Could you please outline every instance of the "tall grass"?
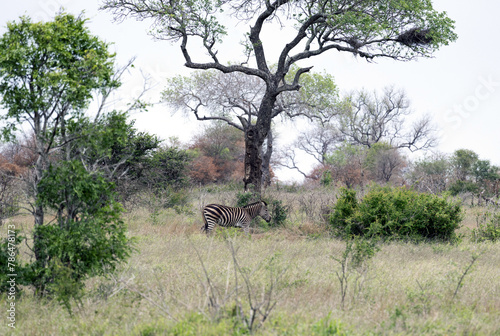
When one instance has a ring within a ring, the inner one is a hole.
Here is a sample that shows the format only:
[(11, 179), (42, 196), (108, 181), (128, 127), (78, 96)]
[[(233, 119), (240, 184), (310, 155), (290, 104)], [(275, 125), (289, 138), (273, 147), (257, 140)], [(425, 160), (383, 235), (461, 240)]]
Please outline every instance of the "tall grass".
[[(90, 279), (87, 284), (87, 292), (82, 302), (76, 305), (72, 317), (54, 301), (39, 299), (27, 292), (17, 299), (16, 330), (9, 329), (5, 320), (0, 326), (0, 335), (217, 335), (254, 333), (261, 335), (340, 335), (469, 334), (500, 335), (500, 242), (477, 243), (465, 237), (459, 244), (390, 242), (379, 246), (379, 251), (366, 263), (364, 271), (353, 273), (352, 283), (343, 294), (338, 277), (340, 266), (337, 260), (346, 252), (346, 242), (328, 237), (322, 223), (322, 205), (335, 200), (336, 192), (319, 190), (297, 192), (273, 191), (273, 197), (282, 200), (292, 210), (285, 227), (269, 231), (257, 230), (249, 237), (230, 230), (228, 237), (222, 233), (207, 237), (199, 231), (202, 225), (200, 210), (207, 203), (231, 204), (236, 198), (236, 191), (209, 192), (204, 190), (193, 192), (190, 211), (179, 213), (170, 209), (162, 209), (152, 217), (150, 210), (140, 207), (130, 210), (126, 216), (131, 236), (137, 237), (136, 252), (129, 261), (110, 277)], [(249, 330), (239, 314), (239, 306), (247, 315), (251, 311), (242, 273), (247, 276), (252, 288), (253, 303), (260, 303), (274, 285), (270, 302), (275, 305), (260, 327)], [(16, 218), (18, 226), (30, 227), (29, 218)], [(218, 310), (215, 314), (212, 296), (217, 294)], [(1, 296), (1, 304), (6, 307), (6, 296)], [(216, 292), (211, 292), (208, 281)]]

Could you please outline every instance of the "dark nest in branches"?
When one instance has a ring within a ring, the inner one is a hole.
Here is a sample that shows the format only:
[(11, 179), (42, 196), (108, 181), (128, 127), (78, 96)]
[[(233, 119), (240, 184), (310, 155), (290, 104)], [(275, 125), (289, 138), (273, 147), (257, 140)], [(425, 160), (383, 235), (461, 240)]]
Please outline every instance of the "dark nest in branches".
[(432, 42), (432, 38), (429, 33), (430, 33), (430, 29), (415, 28), (411, 28), (398, 36), (397, 41), (407, 46), (422, 45), (428, 45)]

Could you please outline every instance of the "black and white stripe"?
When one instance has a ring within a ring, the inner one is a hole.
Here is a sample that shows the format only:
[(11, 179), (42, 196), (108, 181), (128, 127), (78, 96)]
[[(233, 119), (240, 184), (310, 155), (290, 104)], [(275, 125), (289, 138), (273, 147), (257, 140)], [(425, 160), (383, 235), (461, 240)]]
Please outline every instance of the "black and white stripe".
[(205, 224), (202, 229), (208, 234), (213, 230), (216, 224), (226, 227), (241, 227), (248, 235), (251, 220), (257, 216), (261, 216), (265, 220), (269, 222), (271, 218), (268, 210), (267, 205), (264, 201), (260, 201), (241, 207), (232, 207), (215, 204), (208, 204), (203, 210), (203, 217)]

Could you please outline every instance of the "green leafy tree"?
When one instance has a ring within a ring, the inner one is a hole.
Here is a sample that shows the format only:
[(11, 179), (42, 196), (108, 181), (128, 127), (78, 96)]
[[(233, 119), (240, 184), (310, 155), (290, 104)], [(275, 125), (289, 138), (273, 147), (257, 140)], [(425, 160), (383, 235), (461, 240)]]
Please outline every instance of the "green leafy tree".
[(478, 154), (471, 150), (465, 149), (459, 149), (454, 152), (450, 159), (450, 163), (452, 170), (453, 180), (449, 187), (450, 192), (454, 195), (468, 192), (474, 194), (478, 194), (480, 190), (479, 186), (474, 179), (474, 169), (479, 158)]
[[(347, 52), (369, 60), (382, 57), (398, 60), (412, 60), (419, 56), (428, 57), (440, 47), (458, 38), (453, 31), (454, 23), (445, 13), (436, 11), (429, 0), (402, 1), (398, 0), (370, 0), (356, 1), (350, 0), (306, 1), (302, 2), (280, 1), (249, 2), (240, 0), (226, 1), (206, 0), (202, 1), (180, 0), (171, 1), (137, 0), (105, 0), (102, 8), (112, 11), (119, 20), (131, 15), (139, 20), (150, 19), (154, 20), (153, 34), (155, 38), (178, 42), (187, 67), (201, 70), (214, 69), (226, 74), (239, 73), (258, 78), (264, 83), (264, 92), (256, 109), (255, 123), (248, 124), (245, 134), (245, 186), (252, 185), (259, 194), (261, 187), (262, 163), (261, 148), (271, 129), (271, 121), (276, 117), (275, 108), (281, 93), (300, 90), (300, 76), (311, 70), (310, 66), (300, 67), (291, 80), (286, 77), (294, 65), (333, 50)], [(239, 61), (222, 59), (223, 55), (219, 51), (229, 30), (222, 22), (250, 22), (249, 31), (244, 35), (243, 52), (245, 59)], [(284, 46), (274, 61), (269, 61), (270, 54), (263, 42), (264, 34), (274, 34), (275, 30), (269, 28), (279, 24), (296, 30), (290, 35), (280, 34)], [(192, 50), (195, 45), (203, 47), (207, 53), (200, 53), (198, 49)], [(203, 59), (201, 55), (208, 55), (209, 60)]]
[(478, 154), (471, 150), (463, 149), (459, 149), (454, 152), (450, 159), (450, 163), (454, 180), (449, 186), (449, 190), (455, 195), (460, 193), (469, 192), (478, 197), (480, 201), (483, 199), (487, 201), (491, 201), (488, 197), (494, 196), (498, 197), (500, 180), (499, 168), (493, 165), (487, 160), (480, 160)]
[(471, 150), (465, 149), (460, 149), (455, 151), (450, 159), (450, 161), (455, 177), (459, 181), (467, 181), (472, 177), (473, 173), (473, 168), (475, 164), (479, 158), (478, 154)]
[[(146, 163), (160, 146), (161, 141), (157, 136), (138, 131), (134, 126), (134, 121), (128, 121), (128, 112), (113, 111), (109, 113), (104, 113), (93, 119), (86, 117), (71, 120), (68, 124), (67, 128), (68, 138), (74, 139), (68, 143), (66, 155), (68, 159), (78, 159), (85, 163), (86, 169), (93, 172), (100, 172), (110, 180), (116, 183), (117, 189), (123, 200), (140, 190), (142, 182), (138, 182), (144, 174), (144, 170), (151, 168)], [(62, 143), (67, 142), (62, 136), (58, 141)]]
[(421, 192), (428, 192), (433, 194), (437, 194), (441, 193), (447, 189), (450, 178), (450, 163), (448, 158), (445, 154), (436, 153), (431, 156), (427, 156), (418, 160), (411, 165), (408, 177), (410, 184), (417, 190)]
[[(84, 282), (89, 276), (104, 274), (128, 257), (131, 250), (130, 239), (126, 237), (126, 228), (121, 216), (123, 208), (116, 200), (114, 180), (127, 172), (131, 164), (159, 142), (153, 137), (145, 135), (138, 136), (130, 123), (126, 122), (126, 113), (113, 112), (106, 114), (101, 107), (93, 121), (83, 114), (94, 95), (100, 93), (104, 99), (120, 85), (120, 75), (126, 67), (118, 70), (114, 69), (114, 55), (109, 53), (107, 44), (91, 34), (86, 27), (84, 18), (62, 13), (51, 22), (34, 23), (27, 17), (22, 17), (18, 23), (8, 23), (7, 31), (0, 39), (0, 93), (6, 113), (1, 116), (6, 125), (3, 129), (3, 136), (10, 139), (20, 124), (29, 125), (34, 139), (33, 180), (27, 180), (31, 185), (32, 197), (31, 202), (35, 223), (33, 234), (34, 260), (20, 268), (23, 272), (22, 284), (33, 285), (39, 295), (52, 294), (70, 309), (70, 299), (81, 297)], [(44, 219), (44, 213), (48, 208), (55, 212), (55, 219), (47, 223)]]
[(477, 160), (474, 164), (472, 168), (473, 175), (476, 182), (482, 184), (489, 180), (494, 180), (499, 178), (498, 171), (498, 167), (494, 166), (489, 160)]
[(39, 240), (39, 258), (31, 265), (32, 271), (31, 282), (40, 294), (53, 293), (68, 306), (70, 297), (77, 297), (83, 287), (83, 281), (90, 276), (103, 275), (115, 269), (117, 265), (128, 257), (131, 251), (130, 239), (126, 235), (126, 227), (121, 217), (124, 208), (115, 199), (114, 184), (98, 172), (88, 172), (81, 161), (74, 160), (70, 161), (61, 161), (48, 168), (39, 184), (39, 192), (38, 203), (45, 208), (56, 211), (55, 221), (35, 228), (35, 233)]
[[(92, 34), (85, 26), (86, 21), (82, 16), (76, 17), (69, 14), (62, 13), (57, 15), (53, 21), (33, 23), (29, 17), (21, 17), (19, 21), (7, 23), (7, 30), (0, 39), (0, 95), (2, 99), (2, 106), (7, 110), (1, 116), (6, 125), (2, 130), (5, 138), (11, 139), (14, 132), (22, 123), (30, 126), (35, 138), (35, 151), (37, 158), (34, 168), (34, 177), (31, 187), (36, 200), (39, 196), (38, 186), (49, 163), (49, 156), (61, 146), (55, 140), (60, 134), (64, 134), (68, 120), (78, 115), (89, 103), (94, 91), (119, 86), (112, 76), (114, 72), (113, 66), (114, 56), (108, 50), (107, 44)], [(32, 204), (36, 227), (44, 224), (44, 210), (40, 201)], [(34, 250), (37, 260), (41, 259), (38, 236), (35, 234)]]

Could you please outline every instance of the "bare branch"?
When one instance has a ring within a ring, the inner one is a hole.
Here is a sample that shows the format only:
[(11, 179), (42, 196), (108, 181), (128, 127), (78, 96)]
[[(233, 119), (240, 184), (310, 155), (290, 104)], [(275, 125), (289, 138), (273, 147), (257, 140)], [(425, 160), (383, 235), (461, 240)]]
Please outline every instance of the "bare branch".
[(362, 91), (350, 96), (351, 108), (340, 116), (340, 122), (341, 125), (340, 130), (345, 137), (354, 143), (369, 147), (376, 143), (384, 141), (388, 143), (395, 148), (407, 148), (412, 151), (431, 148), (436, 145), (436, 140), (430, 117), (426, 116), (412, 125), (411, 129), (405, 133), (403, 126), (405, 122), (405, 117), (411, 113), (410, 105), (408, 100), (404, 91), (397, 91), (393, 87), (389, 87), (384, 90), (384, 96), (380, 97), (375, 93), (371, 95)]
[(280, 160), (277, 160), (277, 165), (287, 168), (292, 169), (297, 171), (306, 178), (311, 178), (309, 175), (302, 171), (300, 167), (298, 165), (296, 157), (296, 154), (293, 148), (287, 148), (283, 150), (282, 149), (280, 157), (281, 156)]

